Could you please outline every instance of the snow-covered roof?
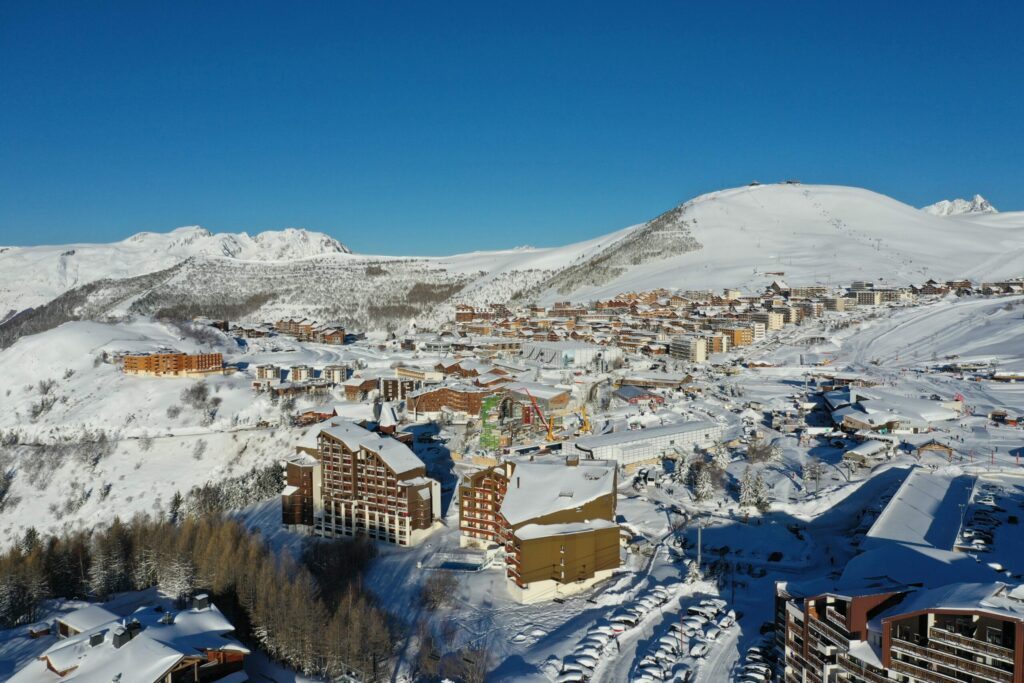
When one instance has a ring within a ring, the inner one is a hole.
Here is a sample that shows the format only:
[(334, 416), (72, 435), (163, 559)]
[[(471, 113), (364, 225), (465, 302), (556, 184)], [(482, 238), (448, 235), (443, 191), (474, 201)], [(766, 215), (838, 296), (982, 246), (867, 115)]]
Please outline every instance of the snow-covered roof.
[(918, 611), (934, 609), (949, 610), (980, 611), (1020, 620), (1024, 618), (1024, 605), (1008, 595), (1006, 583), (956, 583), (934, 588), (915, 591), (900, 603), (881, 613), (876, 619), (882, 620)]
[(634, 430), (627, 430), (586, 437), (577, 440), (576, 445), (584, 450), (591, 451), (596, 448), (612, 445), (619, 445), (648, 440), (664, 436), (704, 431), (713, 431), (718, 434), (722, 427), (716, 423), (708, 421), (688, 421), (663, 426)]
[(500, 511), (510, 525), (514, 526), (567, 509), (573, 509), (605, 495), (615, 495), (615, 471), (606, 465), (587, 465), (567, 466), (561, 463), (513, 463), (513, 469)]
[(98, 605), (90, 605), (74, 611), (58, 619), (78, 632), (90, 630), (102, 624), (107, 623), (118, 618), (115, 614)]
[(549, 537), (569, 535), (588, 532), (601, 529), (617, 528), (616, 524), (609, 520), (597, 519), (580, 522), (557, 524), (528, 524), (521, 527), (514, 532), (515, 536), (521, 540), (530, 540)]
[(894, 541), (949, 550), (953, 548), (960, 526), (963, 512), (961, 506), (967, 504), (974, 484), (973, 476), (934, 472), (914, 467), (867, 534), (864, 543), (864, 549), (876, 547), (881, 543)]
[[(102, 682), (115, 681), (149, 683), (161, 680), (182, 658), (198, 656), (205, 650), (232, 650), (248, 654), (247, 648), (227, 637), (235, 628), (214, 605), (201, 609), (189, 609), (175, 614), (172, 623), (161, 622), (166, 613), (151, 607), (141, 608), (125, 619), (94, 606), (73, 612), (61, 621), (82, 623), (99, 616), (98, 608), (107, 614), (110, 618), (77, 635), (58, 641), (43, 653), (41, 657), (18, 672), (11, 679), (12, 683), (29, 683), (59, 681)], [(141, 629), (129, 640), (118, 647), (114, 646), (114, 633), (121, 630), (130, 631), (128, 623), (137, 619)], [(47, 667), (47, 661), (57, 671), (70, 671), (62, 677)], [(100, 641), (93, 644), (95, 635)]]
[(404, 444), (390, 437), (383, 437), (349, 421), (336, 420), (331, 422), (331, 426), (321, 428), (319, 434), (326, 434), (345, 443), (350, 450), (354, 451), (364, 448), (378, 454), (397, 475), (418, 468), (424, 467), (423, 462)]

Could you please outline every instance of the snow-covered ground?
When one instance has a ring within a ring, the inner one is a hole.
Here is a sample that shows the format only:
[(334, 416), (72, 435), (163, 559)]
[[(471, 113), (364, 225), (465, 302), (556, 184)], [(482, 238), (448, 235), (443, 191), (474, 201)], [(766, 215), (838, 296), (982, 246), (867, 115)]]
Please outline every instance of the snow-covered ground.
[[(865, 532), (914, 467), (952, 477), (965, 475), (1000, 484), (998, 498), (1018, 502), (1022, 430), (992, 423), (986, 415), (997, 407), (1024, 414), (1024, 383), (997, 382), (938, 368), (953, 362), (986, 362), (1003, 369), (1024, 363), (1024, 296), (994, 298), (947, 298), (922, 305), (857, 311), (793, 325), (765, 340), (691, 369), (701, 394), (664, 391), (667, 403), (657, 410), (617, 404), (593, 420), (598, 424), (657, 423), (688, 418), (720, 420), (730, 437), (741, 438), (752, 425), (780, 448), (778, 457), (751, 468), (761, 473), (774, 501), (766, 513), (740, 507), (737, 487), (749, 466), (741, 446), (729, 450), (724, 487), (703, 503), (670, 477), (643, 487), (621, 477), (616, 520), (639, 541), (636, 552), (624, 550), (623, 570), (592, 590), (557, 604), (521, 605), (511, 600), (502, 567), (452, 572), (457, 584), (448, 603), (428, 614), (419, 600), (421, 586), (434, 570), (432, 558), (458, 549), (457, 510), (446, 497), (447, 524), (414, 549), (382, 546), (364, 581), (411, 634), (400, 652), (400, 672), (408, 673), (415, 656), (417, 622), (451, 633), (450, 648), (486, 645), (496, 681), (550, 681), (587, 631), (658, 585), (671, 592), (670, 599), (617, 639), (615, 649), (603, 653), (594, 680), (626, 681), (688, 606), (718, 596), (742, 616), (699, 657), (679, 657), (703, 681), (729, 680), (746, 649), (761, 641), (761, 625), (772, 618), (774, 581), (834, 576), (860, 551)], [(224, 336), (202, 343), (165, 324), (142, 319), (116, 323), (76, 322), (27, 338), (0, 352), (0, 432), (18, 434), (18, 444), (0, 447), (3, 469), (16, 472), (0, 523), (0, 545), (8, 546), (32, 523), (42, 532), (93, 524), (135, 512), (165, 509), (173, 492), (238, 474), (291, 453), (300, 430), (279, 426), (282, 410), (250, 389), (251, 367), (259, 363), (324, 365), (352, 361), (372, 372), (414, 359), (418, 352), (382, 351), (371, 343), (336, 348), (275, 337), (240, 345)], [(933, 432), (901, 436), (911, 446), (937, 437), (955, 446), (952, 462), (930, 454), (919, 459), (906, 447), (874, 471), (841, 467), (843, 446), (819, 440), (801, 443), (764, 425), (764, 410), (790, 408), (810, 390), (809, 375), (826, 371), (856, 373), (878, 382), (877, 390), (895, 398), (962, 397), (973, 413), (936, 424)], [(154, 351), (164, 347), (218, 350), (240, 371), (197, 381), (126, 376), (102, 358), (103, 352)], [(297, 555), (304, 539), (280, 529), (276, 497), (238, 513), (276, 549)], [(1024, 571), (1024, 557), (1012, 542), (1015, 526), (1006, 513), (985, 558), (1017, 576)], [(464, 461), (452, 463), (442, 443), (416, 445), (448, 492), (471, 467)], [(202, 380), (220, 402), (212, 419), (182, 404), (182, 389)], [(51, 448), (85, 434), (106, 433), (111, 444), (95, 462), (89, 450), (61, 452)], [(706, 580), (686, 585), (687, 560), (694, 561), (699, 524)], [(368, 403), (346, 403), (335, 393), (317, 404), (337, 404), (348, 417), (372, 417)], [(25, 643), (0, 636), (0, 660), (30, 656)], [(811, 459), (824, 463), (825, 472), (817, 482), (803, 477)], [(774, 365), (758, 369), (729, 363), (741, 359)], [(444, 429), (453, 449), (460, 436), (455, 426)], [(49, 408), (32, 416), (41, 399), (55, 397)], [(39, 383), (50, 378), (55, 383), (43, 391)], [(167, 412), (176, 405), (184, 409), (175, 417)]]

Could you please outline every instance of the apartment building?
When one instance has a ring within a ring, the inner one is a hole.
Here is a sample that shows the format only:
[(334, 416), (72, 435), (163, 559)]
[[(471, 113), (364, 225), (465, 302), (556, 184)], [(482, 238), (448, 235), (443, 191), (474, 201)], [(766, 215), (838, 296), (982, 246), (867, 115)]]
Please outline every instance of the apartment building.
[(496, 545), (504, 550), (509, 592), (520, 602), (537, 602), (582, 591), (608, 576), (620, 566), (619, 530), (614, 521), (616, 508), (616, 469), (607, 463), (573, 464), (577, 461), (521, 462), (508, 461), (469, 476), (459, 491), (461, 545)]
[(329, 538), (344, 536), (364, 536), (402, 546), (414, 545), (427, 536), (440, 516), (440, 483), (427, 477), (424, 463), (404, 444), (393, 438), (379, 435), (351, 422), (336, 420), (325, 426), (316, 426), (297, 446), (295, 455), (284, 462), (286, 485), (282, 495), (282, 523), (293, 529)]
[(876, 306), (882, 304), (882, 292), (877, 290), (868, 290), (866, 291), (857, 291), (856, 294), (857, 306)]
[(221, 353), (197, 354), (171, 353), (156, 353), (158, 354), (127, 355), (123, 357), (123, 371), (128, 374), (159, 376), (192, 376), (223, 372), (223, 358)]
[(1024, 588), (997, 583), (957, 583), (931, 589), (907, 587), (823, 593), (801, 597), (790, 594), (783, 582), (776, 589), (777, 613), (785, 658), (785, 683), (820, 683), (824, 681), (868, 681), (872, 683), (923, 683), (927, 682), (1018, 683), (1024, 678)]
[(434, 386), (410, 393), (407, 397), (407, 410), (414, 413), (430, 415), (439, 413), (445, 410), (468, 415), (479, 415), (484, 398), (500, 392), (498, 388), (481, 387), (464, 383), (451, 384)]
[(683, 335), (681, 336), (673, 337), (669, 345), (669, 355), (673, 358), (684, 360), (697, 363), (706, 361), (708, 354), (708, 346), (707, 339), (703, 337), (695, 335)]

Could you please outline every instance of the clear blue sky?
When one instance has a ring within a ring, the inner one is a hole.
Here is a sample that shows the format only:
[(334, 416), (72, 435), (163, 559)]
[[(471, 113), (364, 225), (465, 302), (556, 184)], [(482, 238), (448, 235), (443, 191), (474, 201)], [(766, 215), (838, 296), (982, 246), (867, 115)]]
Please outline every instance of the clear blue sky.
[(916, 205), (979, 192), (1003, 210), (1024, 209), (1024, 3), (852, 2), (649, 3), (487, 2), (57, 2), (0, 0), (0, 245), (119, 240), (133, 233), (199, 223), (215, 231), (251, 231), (298, 225), (325, 232), (362, 252), (426, 254), (530, 244), (554, 245), (594, 236), (640, 221), (707, 190), (785, 178), (864, 186)]

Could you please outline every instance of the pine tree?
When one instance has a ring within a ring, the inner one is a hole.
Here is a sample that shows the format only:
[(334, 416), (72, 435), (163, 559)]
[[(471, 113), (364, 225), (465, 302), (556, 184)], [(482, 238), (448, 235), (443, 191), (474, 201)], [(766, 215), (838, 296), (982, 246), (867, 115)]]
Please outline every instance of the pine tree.
[(755, 504), (759, 511), (763, 513), (770, 509), (771, 499), (768, 488), (761, 471), (758, 471), (754, 481), (754, 498)]
[(714, 467), (723, 473), (731, 462), (731, 457), (727, 449), (719, 443), (714, 449), (712, 455), (712, 463)]
[(754, 488), (754, 478), (750, 466), (746, 466), (740, 484), (740, 492), (739, 503), (741, 507), (754, 507), (756, 504), (756, 498)]
[(694, 492), (694, 496), (697, 501), (706, 501), (712, 497), (714, 490), (713, 482), (708, 467), (702, 467), (697, 475)]

